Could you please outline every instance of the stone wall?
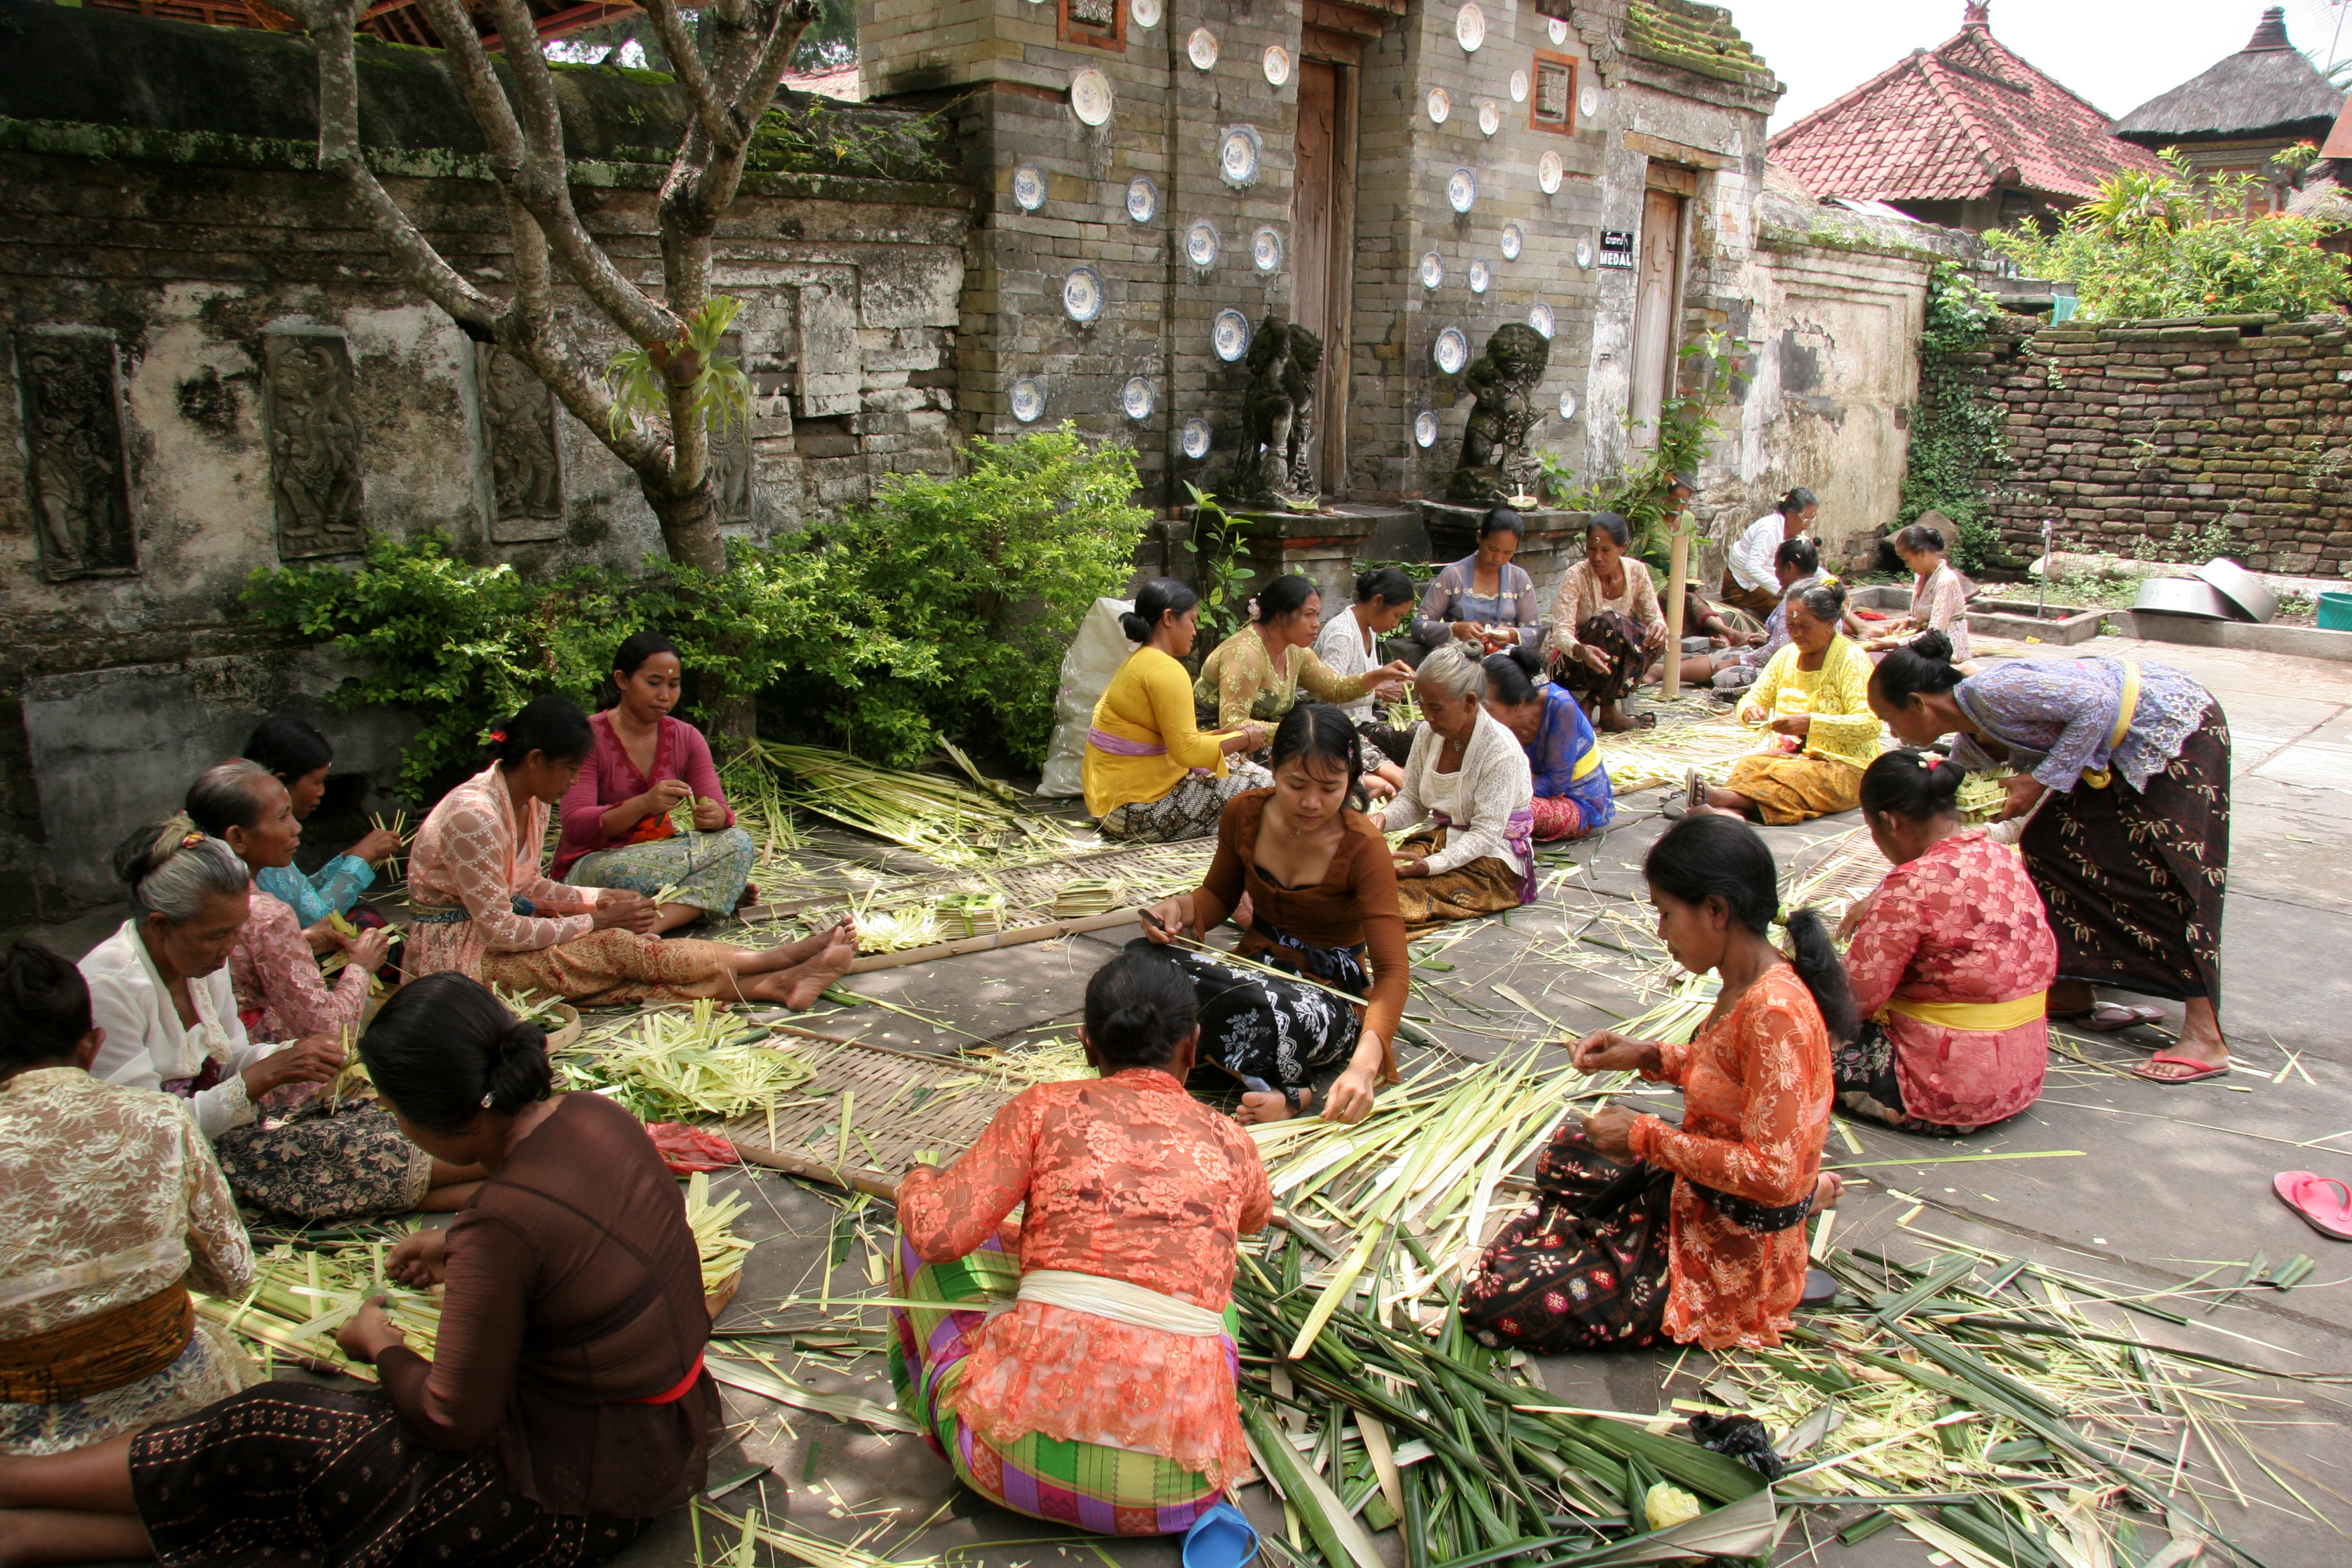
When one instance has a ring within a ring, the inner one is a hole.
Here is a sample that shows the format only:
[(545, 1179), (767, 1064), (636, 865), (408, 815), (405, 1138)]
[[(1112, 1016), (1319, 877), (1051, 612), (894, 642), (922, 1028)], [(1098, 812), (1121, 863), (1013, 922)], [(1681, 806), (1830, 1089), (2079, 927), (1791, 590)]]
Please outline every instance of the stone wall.
[(2013, 554), (2038, 555), (2043, 519), (2056, 519), (2059, 547), (2094, 552), (2199, 560), (2225, 552), (2256, 571), (2352, 577), (2352, 332), (2340, 316), (2293, 321), (2266, 315), (2046, 326), (2026, 318), (2002, 317), (1983, 352), (1967, 357), (1964, 373), (1981, 394), (2007, 406), (2006, 458), (1985, 471), (1992, 523)]

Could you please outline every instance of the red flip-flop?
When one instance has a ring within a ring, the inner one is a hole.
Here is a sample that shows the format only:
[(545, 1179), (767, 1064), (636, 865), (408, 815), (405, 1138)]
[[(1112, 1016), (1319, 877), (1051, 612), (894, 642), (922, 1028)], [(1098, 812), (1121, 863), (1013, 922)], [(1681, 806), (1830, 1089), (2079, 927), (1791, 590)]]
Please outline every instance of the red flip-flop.
[[(2167, 1086), (2188, 1084), (2229, 1074), (2231, 1068), (2229, 1064), (2215, 1066), (2176, 1055), (2159, 1052), (2152, 1055), (2142, 1068), (2133, 1069), (2133, 1075), (2150, 1082)], [(2146, 1067), (2159, 1063), (2182, 1066), (2199, 1069), (2192, 1072), (2175, 1076), (2158, 1075), (2147, 1071)]]
[(2307, 1172), (2288, 1172), (2274, 1175), (2273, 1187), (2277, 1196), (2315, 1229), (2336, 1239), (2352, 1241), (2352, 1188), (2341, 1180), (2321, 1177)]

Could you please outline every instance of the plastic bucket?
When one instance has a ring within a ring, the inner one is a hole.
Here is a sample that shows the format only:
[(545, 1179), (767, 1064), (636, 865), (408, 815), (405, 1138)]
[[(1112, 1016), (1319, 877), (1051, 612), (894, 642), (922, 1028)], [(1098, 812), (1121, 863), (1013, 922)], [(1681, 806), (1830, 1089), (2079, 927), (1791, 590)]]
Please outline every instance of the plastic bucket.
[(2317, 625), (2322, 630), (2352, 631), (2352, 592), (2324, 592), (2319, 595), (2316, 616)]

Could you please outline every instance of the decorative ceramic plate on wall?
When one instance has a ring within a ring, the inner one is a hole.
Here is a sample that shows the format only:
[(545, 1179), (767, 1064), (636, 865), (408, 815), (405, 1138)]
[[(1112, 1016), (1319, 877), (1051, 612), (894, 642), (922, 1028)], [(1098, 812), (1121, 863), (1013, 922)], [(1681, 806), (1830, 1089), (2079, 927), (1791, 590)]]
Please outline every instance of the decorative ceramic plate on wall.
[(1047, 190), (1045, 175), (1034, 165), (1023, 164), (1016, 167), (1013, 174), (1012, 193), (1018, 205), (1025, 211), (1037, 211), (1045, 202)]
[(1574, 248), (1574, 256), (1577, 265), (1580, 268), (1590, 268), (1593, 261), (1593, 250), (1590, 239), (1579, 238)]
[(1281, 45), (1269, 45), (1265, 51), (1263, 58), (1264, 71), (1267, 81), (1277, 88), (1284, 85), (1291, 76), (1291, 60), (1287, 50)]
[(1492, 282), (1492, 272), (1488, 262), (1482, 257), (1470, 261), (1468, 271), (1469, 284), (1474, 294), (1482, 294), (1486, 291)]
[(1538, 184), (1545, 195), (1557, 194), (1561, 185), (1564, 174), (1564, 163), (1558, 151), (1546, 151), (1538, 163)]
[(1284, 257), (1283, 240), (1279, 232), (1271, 226), (1262, 226), (1254, 234), (1252, 248), (1253, 262), (1259, 271), (1272, 273), (1281, 268)]
[(1454, 31), (1457, 40), (1465, 52), (1475, 52), (1482, 46), (1486, 37), (1486, 23), (1482, 8), (1474, 3), (1463, 6), (1457, 14)]
[(1188, 58), (1197, 69), (1206, 71), (1213, 67), (1218, 58), (1219, 47), (1216, 36), (1207, 27), (1196, 27), (1188, 38), (1187, 50)]
[(1548, 19), (1548, 36), (1551, 43), (1556, 47), (1565, 46), (1568, 39), (1568, 28), (1566, 20), (1555, 17)]
[(1111, 118), (1114, 103), (1113, 91), (1108, 79), (1098, 68), (1087, 67), (1076, 71), (1071, 79), (1070, 98), (1074, 112), (1082, 122), (1089, 126), (1102, 126)]
[(1563, 389), (1559, 395), (1559, 416), (1564, 420), (1572, 419), (1577, 412), (1578, 403), (1573, 390)]
[(1252, 334), (1249, 321), (1239, 310), (1228, 309), (1220, 312), (1213, 320), (1212, 332), (1213, 347), (1220, 359), (1228, 363), (1239, 362), (1247, 353)]
[(1529, 89), (1528, 73), (1523, 69), (1513, 70), (1509, 79), (1509, 96), (1514, 103), (1526, 102)]
[(1141, 377), (1132, 377), (1122, 387), (1121, 406), (1127, 416), (1139, 422), (1147, 419), (1152, 412), (1156, 403), (1156, 392), (1151, 383)]
[(1211, 448), (1211, 431), (1206, 420), (1195, 417), (1187, 421), (1182, 427), (1180, 438), (1180, 448), (1186, 458), (1196, 460), (1205, 457)]
[(1150, 29), (1157, 26), (1163, 18), (1163, 0), (1129, 0), (1129, 16), (1133, 25), (1141, 29)]
[(1024, 424), (1034, 422), (1044, 412), (1045, 397), (1039, 383), (1033, 378), (1024, 377), (1015, 381), (1010, 389), (1009, 397), (1012, 411), (1017, 420)]
[(1555, 322), (1553, 311), (1547, 303), (1538, 302), (1530, 309), (1527, 323), (1549, 341), (1554, 335)]
[(1477, 195), (1477, 180), (1474, 172), (1465, 167), (1457, 169), (1449, 176), (1446, 186), (1447, 199), (1452, 209), (1458, 214), (1466, 214), (1475, 206)]
[(1517, 222), (1506, 224), (1501, 233), (1499, 242), (1502, 254), (1506, 260), (1516, 260), (1521, 256), (1524, 247), (1524, 234)]
[(1211, 224), (1203, 221), (1194, 223), (1186, 231), (1184, 245), (1186, 258), (1193, 267), (1204, 269), (1215, 266), (1222, 245), (1217, 233)]
[(1138, 176), (1130, 181), (1126, 192), (1125, 207), (1131, 221), (1140, 224), (1151, 221), (1157, 215), (1160, 199), (1155, 184), (1149, 177)]
[(1420, 260), (1418, 270), (1420, 279), (1424, 289), (1434, 289), (1443, 284), (1444, 274), (1444, 266), (1443, 258), (1433, 250), (1423, 254)]
[(1478, 124), (1483, 134), (1491, 137), (1498, 132), (1501, 121), (1499, 106), (1492, 100), (1481, 100), (1478, 110)]
[(1447, 327), (1438, 334), (1433, 348), (1433, 361), (1441, 371), (1449, 375), (1460, 373), (1467, 363), (1469, 355), (1467, 338), (1458, 328)]
[(1413, 424), (1413, 434), (1416, 444), (1421, 447), (1427, 448), (1433, 445), (1438, 433), (1438, 419), (1433, 412), (1423, 411), (1417, 415)]
[(1432, 88), (1428, 93), (1425, 101), (1426, 113), (1433, 123), (1443, 124), (1449, 119), (1451, 106), (1449, 94), (1443, 88)]
[(1219, 168), (1221, 175), (1227, 183), (1237, 187), (1246, 187), (1254, 183), (1260, 167), (1263, 142), (1255, 127), (1239, 126), (1228, 129), (1220, 140)]
[(1580, 89), (1579, 100), (1580, 114), (1587, 121), (1598, 115), (1601, 101), (1598, 89), (1589, 83)]
[(1072, 320), (1081, 322), (1091, 322), (1101, 315), (1106, 302), (1104, 286), (1098, 274), (1089, 267), (1080, 267), (1071, 270), (1066, 277), (1063, 289), (1063, 300), (1066, 311)]

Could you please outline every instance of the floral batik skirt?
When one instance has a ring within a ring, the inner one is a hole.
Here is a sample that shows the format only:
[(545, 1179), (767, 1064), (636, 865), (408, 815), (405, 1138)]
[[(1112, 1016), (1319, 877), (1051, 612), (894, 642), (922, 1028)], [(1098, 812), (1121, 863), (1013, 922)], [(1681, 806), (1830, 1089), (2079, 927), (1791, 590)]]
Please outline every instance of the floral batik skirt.
[(2084, 784), (2047, 800), (2018, 843), (2024, 867), (2043, 899), (2059, 947), (2059, 977), (2173, 999), (2220, 998), (2219, 954), (2229, 846), (2230, 736), (2222, 714), (2215, 705), (2163, 772), (2150, 776), (2142, 791), (2117, 777), (2104, 790)]
[[(1526, 876), (1500, 858), (1489, 856), (1429, 877), (1401, 878), (1396, 881), (1399, 913), (1411, 932), (1440, 923), (1479, 918), (1520, 908), (1525, 902)], [(1416, 832), (1399, 846), (1399, 851), (1427, 856), (1444, 847), (1446, 830)]]
[(432, 1156), (404, 1136), (391, 1115), (371, 1100), (347, 1100), (336, 1108), (316, 1094), (283, 1118), (265, 1112), (265, 1120), (226, 1131), (213, 1142), (219, 1166), (242, 1205), (305, 1224), (410, 1212), (421, 1204), (431, 1185)]
[(1765, 824), (1787, 825), (1853, 809), (1858, 804), (1863, 771), (1848, 763), (1802, 754), (1751, 753), (1735, 763), (1725, 787), (1754, 802)]
[(1191, 772), (1158, 800), (1121, 804), (1102, 815), (1097, 827), (1105, 839), (1134, 843), (1169, 843), (1214, 836), (1225, 804), (1245, 790), (1270, 786), (1272, 775), (1252, 762), (1229, 757), (1226, 773), (1223, 777)]
[(1557, 658), (1550, 671), (1552, 678), (1581, 701), (1604, 707), (1620, 701), (1638, 688), (1650, 661), (1642, 626), (1631, 618), (1612, 612), (1589, 617), (1575, 628), (1577, 641), (1601, 649), (1610, 665), (1606, 671), (1596, 670), (1580, 658)]
[[(551, 947), (524, 951), (485, 951), (479, 963), (480, 979), (510, 991), (544, 993), (593, 1007), (683, 1001), (710, 994), (709, 983), (729, 976), (728, 960), (733, 949), (716, 942), (685, 938), (663, 939), (608, 927)], [(735, 1000), (731, 988), (721, 985), (720, 999)]]
[(640, 1535), (649, 1521), (551, 1514), (512, 1488), (492, 1443), (462, 1452), (433, 1448), (405, 1436), (397, 1413), (383, 1395), (273, 1381), (225, 1399), (193, 1417), (150, 1428), (131, 1444), (130, 1476), (137, 1512), (162, 1564), (302, 1563), (327, 1568), (446, 1563), (482, 1568), (573, 1568), (609, 1557)]
[(1642, 1162), (1621, 1163), (1593, 1151), (1577, 1117), (1562, 1123), (1539, 1157), (1535, 1179), (1536, 1206), (1509, 1221), (1485, 1251), (1460, 1300), (1464, 1325), (1487, 1346), (1517, 1345), (1542, 1353), (1587, 1349), (1648, 1346), (1660, 1339), (1668, 1295), (1669, 1238), (1674, 1174)]
[[(1362, 1033), (1358, 1008), (1323, 986), (1225, 963), (1208, 954), (1154, 946), (1150, 951), (1176, 963), (1194, 984), (1201, 1031), (1200, 1056), (1245, 1082), (1254, 1079), (1270, 1090), (1288, 1092), (1309, 1084), (1315, 1069), (1348, 1060)], [(1255, 954), (1256, 961), (1284, 967), (1279, 951)], [(1342, 976), (1330, 982), (1360, 993), (1362, 981)]]
[(1898, 1130), (1931, 1136), (1958, 1137), (1974, 1130), (1924, 1121), (1906, 1111), (1897, 1069), (1894, 1042), (1882, 1025), (1874, 1020), (1864, 1022), (1853, 1041), (1834, 1045), (1832, 1055), (1833, 1090), (1841, 1106), (1850, 1114)]
[(1099, 1534), (1139, 1536), (1183, 1532), (1223, 1496), (1205, 1477), (1153, 1453), (1029, 1434), (1000, 1449), (977, 1433), (951, 1408), (971, 1346), (969, 1337), (988, 1319), (984, 1310), (954, 1309), (946, 1304), (1015, 1296), (1020, 1280), (1020, 1264), (992, 1237), (962, 1259), (927, 1264), (901, 1235), (898, 1239), (894, 1282), (898, 1299), (923, 1305), (892, 1309), (888, 1367), (901, 1413), (919, 1425), (927, 1442), (972, 1490), (1013, 1510)]
[(710, 915), (727, 916), (738, 909), (758, 852), (749, 834), (736, 826), (716, 832), (684, 834), (593, 851), (575, 861), (563, 879), (569, 886), (631, 890), (649, 898), (666, 889), (677, 889), (667, 901), (689, 905)]

